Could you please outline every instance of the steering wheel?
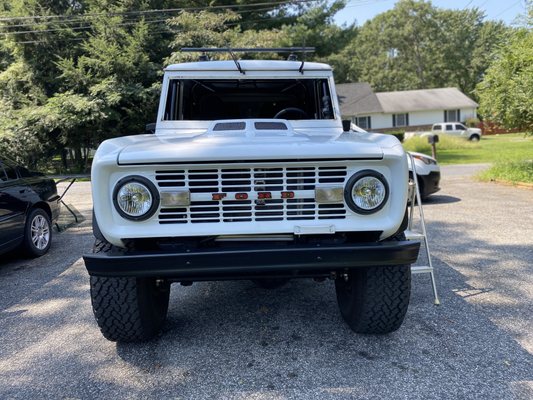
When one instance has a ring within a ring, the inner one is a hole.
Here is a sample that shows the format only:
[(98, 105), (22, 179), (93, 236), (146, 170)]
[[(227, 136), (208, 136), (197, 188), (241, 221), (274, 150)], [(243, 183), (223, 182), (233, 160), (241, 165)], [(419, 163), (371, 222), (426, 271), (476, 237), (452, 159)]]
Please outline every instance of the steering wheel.
[(300, 118), (298, 119), (304, 119), (308, 118), (308, 114), (303, 110), (299, 108), (293, 107), (289, 107), (281, 110), (275, 114), (274, 119), (285, 119), (287, 114), (294, 114), (299, 116)]

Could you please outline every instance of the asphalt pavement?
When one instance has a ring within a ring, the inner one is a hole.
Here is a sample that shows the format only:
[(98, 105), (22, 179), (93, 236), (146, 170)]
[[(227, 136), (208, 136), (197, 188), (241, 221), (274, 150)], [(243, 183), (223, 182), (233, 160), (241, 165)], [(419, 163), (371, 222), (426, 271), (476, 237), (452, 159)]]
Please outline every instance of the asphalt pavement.
[[(43, 258), (28, 260), (14, 254), (0, 256), (0, 399), (93, 399), (98, 398), (267, 399), (532, 399), (533, 391), (533, 194), (531, 190), (478, 182), (469, 177), (480, 167), (442, 167), (442, 190), (428, 200), (424, 208), (442, 305), (434, 306), (428, 275), (414, 275), (410, 307), (403, 326), (394, 334), (379, 336), (354, 334), (344, 325), (337, 308), (333, 283), (298, 279), (277, 290), (262, 290), (249, 281), (196, 283), (188, 288), (173, 284), (167, 323), (160, 337), (146, 344), (117, 344), (104, 340), (95, 324), (91, 309), (87, 274), (80, 256), (92, 247), (90, 183), (76, 183), (65, 198), (86, 219), (55, 235), (51, 251)], [(70, 225), (66, 215), (62, 225)]]

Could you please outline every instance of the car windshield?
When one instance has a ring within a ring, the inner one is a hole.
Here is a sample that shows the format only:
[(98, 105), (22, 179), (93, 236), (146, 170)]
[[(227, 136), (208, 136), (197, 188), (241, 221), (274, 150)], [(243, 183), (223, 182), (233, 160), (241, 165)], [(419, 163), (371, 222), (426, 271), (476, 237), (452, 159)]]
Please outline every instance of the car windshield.
[(170, 80), (165, 109), (164, 120), (209, 120), (255, 118), (274, 118), (294, 120), (309, 119), (334, 119), (328, 80), (324, 79), (198, 79)]

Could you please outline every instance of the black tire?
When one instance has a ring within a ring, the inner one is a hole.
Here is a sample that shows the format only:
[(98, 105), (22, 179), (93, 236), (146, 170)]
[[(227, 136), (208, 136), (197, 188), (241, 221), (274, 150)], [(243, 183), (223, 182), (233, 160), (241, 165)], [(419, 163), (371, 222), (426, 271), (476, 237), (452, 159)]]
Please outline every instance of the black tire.
[[(397, 330), (402, 324), (408, 308), (410, 296), (411, 282), (411, 276), (410, 265), (392, 265), (394, 266), (371, 267), (351, 270), (348, 274), (348, 280), (341, 276), (335, 282), (337, 299), (341, 315), (354, 332), (368, 334), (386, 334)], [(405, 239), (403, 233), (392, 240)]]
[(476, 134), (469, 136), (469, 140), (473, 142), (478, 142), (480, 140), (480, 136)]
[(269, 278), (265, 279), (256, 279), (252, 280), (255, 284), (261, 288), (266, 289), (275, 289), (283, 286), (290, 280), (287, 278)]
[[(170, 283), (148, 278), (114, 277), (104, 277), (90, 276), (90, 287), (92, 306), (96, 320), (104, 337), (110, 341), (125, 342), (140, 342), (149, 340), (158, 334), (166, 318), (169, 301)], [(106, 242), (96, 241), (94, 252), (105, 252), (113, 250), (113, 246)]]
[(47, 253), (50, 248), (52, 240), (52, 227), (50, 217), (46, 211), (40, 208), (35, 208), (29, 212), (26, 222), (24, 233), (23, 246), (26, 255), (33, 257), (39, 257)]

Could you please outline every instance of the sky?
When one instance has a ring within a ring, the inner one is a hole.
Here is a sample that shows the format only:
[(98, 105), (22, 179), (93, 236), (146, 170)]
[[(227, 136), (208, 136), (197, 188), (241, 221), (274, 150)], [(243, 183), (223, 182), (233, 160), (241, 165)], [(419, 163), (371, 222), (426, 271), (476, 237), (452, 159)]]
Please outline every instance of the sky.
[[(508, 24), (512, 24), (518, 14), (524, 13), (524, 6), (525, 0), (447, 0), (433, 0), (432, 5), (442, 8), (460, 9), (476, 7), (485, 11), (486, 18), (492, 20), (501, 20)], [(356, 25), (361, 26), (368, 20), (381, 13), (393, 8), (397, 0), (349, 0), (346, 7), (335, 16), (335, 22), (340, 25), (344, 23), (350, 24), (356, 21)]]

